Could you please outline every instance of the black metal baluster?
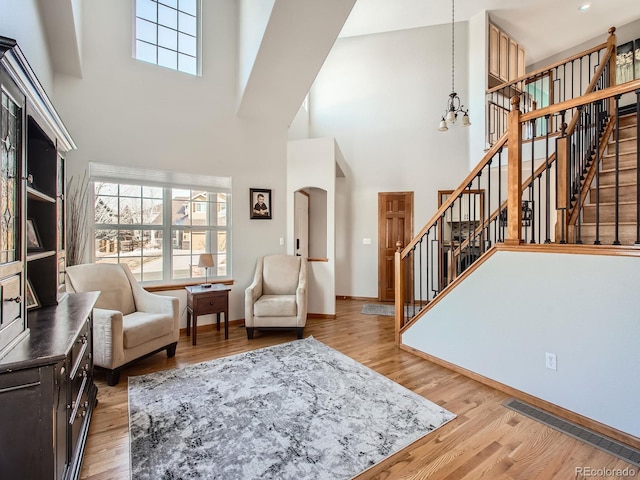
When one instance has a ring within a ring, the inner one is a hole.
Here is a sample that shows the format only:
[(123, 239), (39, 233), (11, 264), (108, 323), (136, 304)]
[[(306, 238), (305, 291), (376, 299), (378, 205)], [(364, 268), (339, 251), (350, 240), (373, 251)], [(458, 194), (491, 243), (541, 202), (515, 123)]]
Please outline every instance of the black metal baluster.
[[(534, 176), (535, 170), (534, 166), (536, 134), (536, 119), (532, 119), (531, 122), (532, 133), (533, 131), (531, 146), (531, 179), (529, 187), (529, 199), (533, 204), (534, 190)], [(530, 224), (531, 228), (531, 238), (530, 243), (535, 243), (535, 227), (534, 210), (532, 207), (531, 214), (532, 216)], [(526, 239), (526, 233), (525, 236)]]
[(549, 137), (551, 125), (550, 124), (550, 115), (548, 114), (545, 116), (546, 120), (545, 149), (545, 159), (546, 167), (545, 171), (546, 175), (546, 204), (545, 221), (546, 235), (545, 244), (551, 243), (550, 234), (550, 221), (551, 223), (550, 214), (551, 208), (550, 201), (551, 203), (550, 194), (550, 172), (549, 143)]
[[(460, 272), (461, 272), (469, 265), (470, 259), (470, 250), (472, 238), (471, 225), (471, 189), (472, 183), (469, 183), (466, 188), (467, 190), (467, 210), (466, 219), (465, 226), (466, 224), (467, 246), (464, 252), (464, 269), (463, 269), (461, 264)], [(463, 240), (461, 236), (461, 245)]]
[(452, 279), (449, 273), (454, 271), (455, 266), (453, 262), (455, 255), (453, 228), (453, 212), (454, 204), (451, 204), (450, 208), (451, 210), (450, 215), (451, 213), (450, 231), (449, 252), (449, 256), (447, 266), (448, 267), (446, 285), (451, 283)]
[[(541, 217), (541, 204), (542, 172), (536, 178), (538, 187), (537, 192), (538, 190), (537, 209), (537, 215), (534, 209), (533, 217), (535, 221), (539, 221)], [(537, 228), (538, 236), (537, 243), (540, 244), (541, 242), (541, 231), (542, 229), (540, 225), (538, 229)]]
[(409, 305), (410, 305), (408, 292), (410, 291), (410, 278), (411, 252), (410, 250), (405, 258), (405, 287), (403, 303), (403, 311), (404, 309), (403, 315), (405, 319), (404, 325), (406, 324), (409, 318)]
[[(491, 164), (493, 160), (493, 157), (489, 159), (487, 166), (487, 194), (486, 198), (484, 202), (483, 217), (483, 226), (486, 230), (486, 234), (484, 246), (485, 250), (491, 247), (490, 226), (490, 216), (491, 182)], [(484, 226), (486, 220), (486, 227)], [(484, 214), (486, 209), (486, 215)]]
[(616, 117), (615, 138), (615, 238), (613, 244), (616, 245), (620, 245), (619, 236), (619, 102), (621, 95), (615, 95), (615, 113)]
[[(595, 169), (595, 180), (596, 184), (595, 193), (595, 238), (594, 245), (601, 245), (600, 238), (600, 166), (600, 150), (599, 145), (596, 149), (596, 156), (595, 160), (596, 164)], [(603, 106), (601, 102), (596, 102), (596, 114), (599, 118), (603, 115), (601, 110)]]
[(419, 305), (421, 308), (422, 302), (422, 267), (422, 243), (424, 238), (424, 234), (420, 239), (418, 243), (418, 248), (419, 256), (418, 254), (419, 273), (418, 271), (419, 279), (419, 289), (418, 287), (419, 295)]
[(430, 272), (434, 270), (434, 265), (435, 264), (431, 263), (431, 268), (429, 268), (430, 264), (429, 263), (429, 245), (430, 247), (429, 235), (431, 228), (426, 232), (426, 241), (425, 245), (426, 253), (425, 255), (426, 259), (426, 291), (425, 289), (426, 295), (426, 301), (425, 305), (429, 305), (428, 304), (430, 300), (429, 278), (431, 277)]
[[(501, 172), (501, 165), (502, 147), (500, 147), (498, 151), (498, 219), (502, 216), (502, 202), (501, 195), (502, 191)], [(499, 220), (497, 224), (498, 228), (497, 242), (502, 243), (504, 236), (504, 231), (500, 221)]]

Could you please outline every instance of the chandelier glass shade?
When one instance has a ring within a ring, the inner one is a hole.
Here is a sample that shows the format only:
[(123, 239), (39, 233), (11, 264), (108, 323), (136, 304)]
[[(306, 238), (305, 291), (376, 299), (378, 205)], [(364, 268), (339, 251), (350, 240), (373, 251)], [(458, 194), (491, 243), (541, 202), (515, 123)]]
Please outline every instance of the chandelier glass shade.
[(458, 115), (462, 115), (461, 125), (466, 127), (471, 125), (468, 113), (468, 109), (465, 109), (460, 99), (455, 91), (455, 11), (454, 0), (452, 0), (452, 21), (451, 30), (452, 34), (451, 49), (452, 54), (451, 83), (451, 90), (444, 115), (443, 115), (438, 128), (439, 131), (448, 131), (448, 125), (452, 125), (456, 122)]

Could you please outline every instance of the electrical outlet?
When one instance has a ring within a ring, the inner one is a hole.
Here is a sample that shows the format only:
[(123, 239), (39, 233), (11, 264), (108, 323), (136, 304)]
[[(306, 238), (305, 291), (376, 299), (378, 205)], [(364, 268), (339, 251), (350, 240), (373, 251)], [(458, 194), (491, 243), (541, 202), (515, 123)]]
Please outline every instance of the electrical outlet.
[(545, 362), (546, 368), (554, 370), (557, 370), (557, 358), (556, 354), (552, 353), (546, 352), (546, 358)]

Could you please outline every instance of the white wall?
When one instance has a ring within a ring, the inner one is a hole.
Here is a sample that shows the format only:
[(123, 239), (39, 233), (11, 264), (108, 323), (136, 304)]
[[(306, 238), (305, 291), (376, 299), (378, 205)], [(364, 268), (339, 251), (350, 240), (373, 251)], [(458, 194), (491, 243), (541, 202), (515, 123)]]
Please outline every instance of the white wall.
[[(437, 189), (455, 189), (468, 171), (469, 157), (468, 146), (470, 130), (478, 127), (463, 128), (457, 125), (444, 134), (437, 130), (451, 87), (451, 50), (442, 39), (450, 37), (450, 25), (338, 39), (311, 89), (310, 133), (312, 137), (334, 136), (352, 173), (349, 179), (340, 179), (336, 217), (340, 238), (335, 239), (340, 246), (336, 275), (339, 280), (339, 295), (374, 297), (378, 296), (377, 275), (377, 197), (379, 191), (415, 191), (414, 223), (416, 233), (437, 209)], [(464, 98), (468, 98), (466, 48), (459, 48), (456, 53), (456, 90)], [(459, 22), (456, 26), (456, 44), (465, 46), (467, 42), (467, 25)], [(372, 245), (363, 245), (362, 238), (372, 238)]]
[[(285, 188), (287, 128), (237, 118), (238, 23), (236, 1), (203, 2), (203, 39), (209, 46), (203, 53), (201, 77), (187, 75), (132, 59), (132, 21), (133, 5), (131, 1), (106, 2), (99, 0), (83, 2), (83, 55), (84, 78), (80, 79), (59, 75), (55, 79), (55, 104), (79, 148), (67, 156), (69, 177), (85, 169), (89, 161), (111, 163), (232, 177), (232, 206), (231, 219), (233, 230), (231, 249), (233, 286), (230, 296), (230, 318), (244, 318), (244, 290), (252, 279), (257, 255), (285, 252), (278, 239), (285, 236), (286, 214)], [(249, 191), (251, 187), (272, 189), (272, 221), (249, 220)]]
[(469, 66), (468, 84), (469, 97), (464, 99), (468, 103), (470, 120), (472, 124), (469, 134), (469, 170), (473, 169), (484, 156), (484, 151), (487, 146), (486, 139), (486, 95), (488, 72), (488, 39), (487, 28), (488, 16), (486, 11), (482, 11), (470, 18), (468, 24), (469, 32), (467, 45)]
[(15, 39), (28, 60), (30, 65), (50, 98), (52, 98), (53, 86), (53, 72), (37, 0), (0, 0), (0, 35), (6, 37)]
[[(637, 400), (640, 394), (637, 372), (640, 367), (640, 351), (637, 347), (640, 330), (637, 313), (637, 280), (640, 275), (640, 258), (568, 254), (497, 252), (403, 335), (401, 340), (407, 345), (632, 435), (640, 437), (640, 417), (637, 413)], [(545, 352), (557, 354), (557, 372), (545, 367)]]

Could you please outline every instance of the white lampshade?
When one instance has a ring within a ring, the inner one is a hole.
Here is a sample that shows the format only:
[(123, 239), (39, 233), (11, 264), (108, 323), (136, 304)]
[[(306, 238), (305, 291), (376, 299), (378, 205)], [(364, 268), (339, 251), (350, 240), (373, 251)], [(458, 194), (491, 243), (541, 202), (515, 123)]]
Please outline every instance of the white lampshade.
[(467, 127), (471, 125), (469, 117), (467, 113), (465, 113), (462, 119), (462, 126)]
[(200, 267), (204, 267), (208, 268), (216, 266), (214, 264), (213, 254), (201, 254), (200, 253), (198, 266)]
[(456, 115), (454, 111), (450, 110), (447, 114), (446, 118), (446, 122), (451, 124), (455, 123), (456, 119)]
[(443, 131), (441, 132), (448, 131), (448, 126), (447, 128), (446, 122), (444, 118), (443, 117), (439, 125), (438, 131)]

